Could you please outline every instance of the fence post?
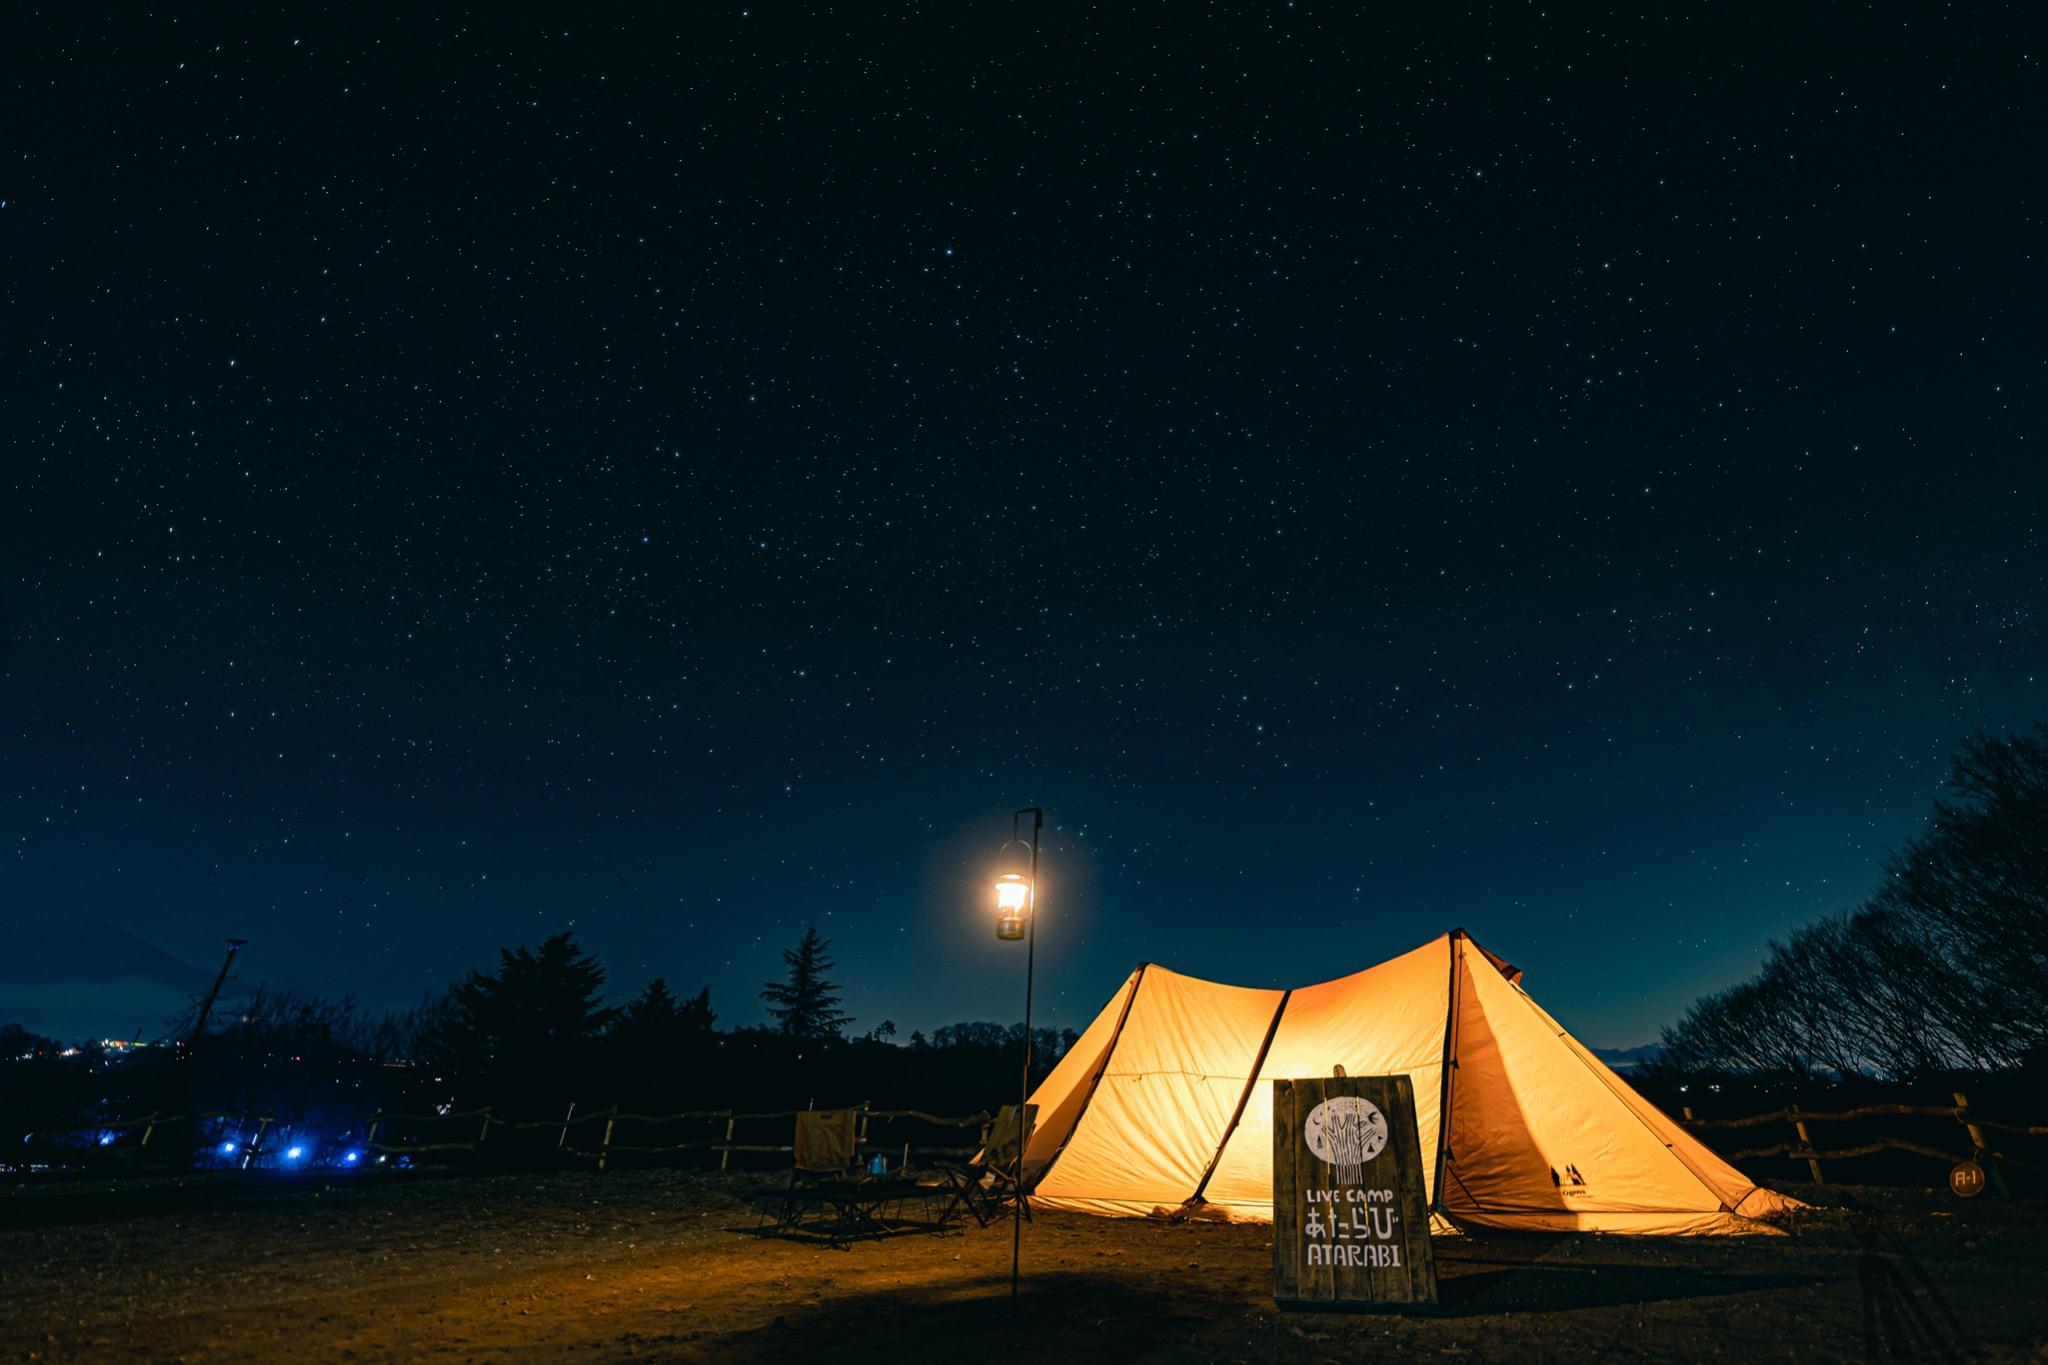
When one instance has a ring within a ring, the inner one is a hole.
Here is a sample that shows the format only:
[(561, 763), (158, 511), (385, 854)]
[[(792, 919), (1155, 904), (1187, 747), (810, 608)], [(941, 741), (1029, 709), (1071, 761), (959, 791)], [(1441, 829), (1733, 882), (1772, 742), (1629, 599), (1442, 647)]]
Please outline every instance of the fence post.
[(1965, 1093), (1952, 1092), (1957, 1109), (1957, 1121), (1964, 1126), (1973, 1146), (1973, 1159), (1985, 1169), (1996, 1192), (2001, 1196), (2009, 1196), (2009, 1192), (2001, 1170), (1989, 1148), (1981, 1128), (1967, 1118), (1968, 1102)]
[(608, 1113), (602, 1138), (601, 1149), (596, 1168), (601, 1171), (606, 1169), (608, 1158), (608, 1150), (611, 1142), (618, 1113), (618, 1106), (615, 1104)]
[(273, 1121), (271, 1116), (266, 1115), (259, 1119), (257, 1131), (252, 1141), (244, 1150), (241, 1169), (249, 1170), (254, 1160), (261, 1152), (267, 1130)]
[(1801, 1117), (1798, 1106), (1792, 1105), (1787, 1107), (1787, 1114), (1795, 1127), (1795, 1131), (1805, 1155), (1813, 1181), (1817, 1185), (1825, 1185), (1819, 1161), (1813, 1156), (1814, 1150), (1805, 1122)]
[(491, 1129), (493, 1119), (491, 1107), (486, 1106), (482, 1112), (482, 1123), (478, 1136), (473, 1144), (477, 1155), (481, 1157), (483, 1146)]
[(1694, 1114), (1693, 1109), (1689, 1106), (1682, 1107), (1683, 1122), (1689, 1125), (1694, 1122)]
[(158, 1111), (153, 1111), (146, 1122), (139, 1146), (146, 1148), (150, 1143), (158, 1117)]
[(722, 1173), (728, 1171), (735, 1126), (736, 1111), (728, 1109), (727, 1120), (725, 1127), (724, 1142), (719, 1168)]
[(381, 1107), (373, 1113), (372, 1120), (369, 1124), (365, 1141), (366, 1153), (370, 1153), (373, 1163), (376, 1159), (374, 1154), (378, 1136), (382, 1121), (382, 1112)]
[(561, 1151), (565, 1147), (567, 1134), (569, 1130), (570, 1122), (573, 1118), (576, 1106), (574, 1101), (570, 1101), (558, 1138), (557, 1150)]

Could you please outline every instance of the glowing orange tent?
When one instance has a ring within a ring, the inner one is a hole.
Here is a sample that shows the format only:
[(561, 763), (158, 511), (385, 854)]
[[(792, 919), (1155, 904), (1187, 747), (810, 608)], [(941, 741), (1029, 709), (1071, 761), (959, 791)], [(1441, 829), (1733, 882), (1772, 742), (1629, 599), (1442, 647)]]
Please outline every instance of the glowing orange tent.
[(1141, 964), (1033, 1095), (1039, 1118), (1026, 1155), (1035, 1204), (1122, 1216), (1202, 1208), (1246, 1221), (1271, 1219), (1271, 1083), (1275, 1078), (1407, 1073), (1414, 1083), (1422, 1150), (1435, 1158), (1424, 1179), (1433, 1212), (1455, 1223), (1513, 1229), (1656, 1234), (1769, 1232), (1755, 1217), (1797, 1204), (1754, 1184), (1636, 1093), (1525, 994), (1518, 972), (1458, 930), (1366, 971), (1291, 991), (1234, 987)]

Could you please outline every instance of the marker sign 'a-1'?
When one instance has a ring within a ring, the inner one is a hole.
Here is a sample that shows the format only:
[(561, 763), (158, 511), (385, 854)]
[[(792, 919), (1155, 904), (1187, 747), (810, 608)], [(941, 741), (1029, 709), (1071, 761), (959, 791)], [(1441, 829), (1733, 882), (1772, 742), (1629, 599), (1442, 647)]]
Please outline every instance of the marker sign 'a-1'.
[(1436, 1303), (1436, 1281), (1429, 1237), (1421, 1151), (1409, 1076), (1335, 1077), (1275, 1081), (1273, 1099), (1275, 1300), (1283, 1308), (1373, 1309), (1432, 1308)]

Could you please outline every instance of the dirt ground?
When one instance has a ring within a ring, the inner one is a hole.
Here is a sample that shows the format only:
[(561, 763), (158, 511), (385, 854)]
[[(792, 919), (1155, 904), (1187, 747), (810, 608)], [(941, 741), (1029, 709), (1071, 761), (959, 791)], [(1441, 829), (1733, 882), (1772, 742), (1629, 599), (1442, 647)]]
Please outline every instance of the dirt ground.
[(2048, 1359), (2048, 1207), (2038, 1201), (1956, 1200), (1943, 1191), (1792, 1189), (1829, 1205), (1801, 1218), (1790, 1237), (1697, 1240), (1463, 1235), (1437, 1240), (1443, 1309), (1432, 1317), (1275, 1313), (1266, 1227), (1103, 1219), (1043, 1213), (1024, 1229), (1024, 1293), (1014, 1314), (1009, 1299), (1010, 1228), (901, 1236), (836, 1248), (756, 1235), (744, 1194), (761, 1182), (677, 1172), (477, 1177), (369, 1173), (353, 1178), (220, 1174), (0, 1189), (0, 1360), (96, 1360), (880, 1360), (1301, 1361), (1385, 1353), (1489, 1359)]

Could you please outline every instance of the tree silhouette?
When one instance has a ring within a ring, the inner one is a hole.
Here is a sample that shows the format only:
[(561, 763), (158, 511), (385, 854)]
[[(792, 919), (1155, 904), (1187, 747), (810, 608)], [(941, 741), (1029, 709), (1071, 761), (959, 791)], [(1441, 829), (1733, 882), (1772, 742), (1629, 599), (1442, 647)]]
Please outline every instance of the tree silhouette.
[(1955, 1070), (2000, 1070), (2048, 1056), (2048, 773), (2048, 725), (2004, 740), (1980, 735), (1963, 746), (1928, 826), (1889, 861), (1880, 888), (1854, 912), (1817, 921), (1770, 945), (1760, 974), (1701, 999), (1664, 1032), (1665, 1069), (1672, 1074), (1720, 1071), (1804, 1079), (1827, 1074), (1908, 1078)]
[(642, 995), (629, 1004), (620, 1016), (617, 1031), (622, 1036), (634, 1033), (659, 1033), (673, 1029), (679, 1013), (679, 1002), (662, 977), (650, 982)]
[(623, 1052), (632, 1057), (689, 1047), (711, 1036), (716, 1019), (707, 986), (687, 1002), (679, 999), (661, 978), (657, 978), (621, 1014), (613, 1034)]
[(2048, 1048), (2048, 826), (2048, 723), (2006, 740), (1978, 735), (1955, 757), (1946, 795), (1937, 801), (1929, 829), (1891, 860), (1886, 883), (1872, 905), (1920, 927), (1922, 942), (1953, 969), (1957, 990), (1935, 1003), (1968, 1054), (1994, 1056)]
[(567, 932), (546, 939), (537, 949), (501, 950), (498, 970), (488, 975), (474, 972), (453, 987), (429, 1041), (435, 1058), (495, 1101), (552, 1103), (571, 1094), (594, 1044), (617, 1014), (601, 1006), (604, 968), (578, 948)]
[(825, 955), (830, 941), (821, 939), (814, 927), (808, 929), (796, 949), (784, 951), (782, 955), (790, 973), (785, 981), (766, 983), (761, 993), (781, 1033), (799, 1039), (838, 1038), (852, 1019), (837, 1008), (841, 998), (825, 975), (835, 964)]
[[(607, 1040), (606, 1054), (613, 1065), (611, 1094), (631, 1098), (636, 1104), (686, 1108), (692, 1095), (701, 1100), (709, 1075), (706, 1068), (718, 1044), (708, 987), (689, 1000), (681, 999), (658, 977), (622, 1011)], [(583, 1094), (593, 1094), (593, 1078), (585, 1076)]]
[(687, 1033), (698, 1036), (708, 1036), (714, 1032), (717, 1015), (712, 1008), (709, 987), (705, 985), (697, 995), (679, 1006), (677, 1019)]
[(63, 1047), (59, 1041), (28, 1031), (16, 1022), (0, 1027), (0, 1062), (32, 1059), (45, 1055), (56, 1055)]

